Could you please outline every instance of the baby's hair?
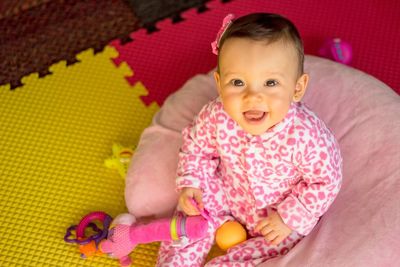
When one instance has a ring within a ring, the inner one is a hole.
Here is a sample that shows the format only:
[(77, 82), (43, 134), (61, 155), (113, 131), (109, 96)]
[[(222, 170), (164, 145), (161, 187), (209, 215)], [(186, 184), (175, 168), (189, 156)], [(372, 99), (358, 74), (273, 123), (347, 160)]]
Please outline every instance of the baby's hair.
[[(304, 63), (304, 50), (302, 41), (299, 32), (293, 23), (289, 20), (281, 15), (268, 13), (253, 13), (242, 17), (241, 17), (233, 21), (226, 30), (219, 41), (219, 50), (220, 52), (225, 41), (231, 38), (248, 38), (257, 41), (266, 41), (270, 43), (281, 40), (284, 41), (288, 41), (294, 45), (298, 56), (299, 74), (302, 75), (304, 71), (303, 67)], [(219, 59), (220, 53), (218, 53), (218, 66), (219, 64)], [(217, 70), (219, 73), (219, 65)]]

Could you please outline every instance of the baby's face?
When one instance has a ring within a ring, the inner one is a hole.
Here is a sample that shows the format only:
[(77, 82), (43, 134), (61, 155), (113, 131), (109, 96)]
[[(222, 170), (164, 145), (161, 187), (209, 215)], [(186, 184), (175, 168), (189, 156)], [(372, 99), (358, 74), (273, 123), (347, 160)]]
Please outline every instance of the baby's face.
[(219, 94), (226, 112), (247, 132), (253, 135), (260, 135), (284, 119), (290, 107), (292, 101), (300, 101), (306, 87), (308, 78), (305, 74), (299, 77), (298, 70), (298, 60), (295, 48), (292, 45), (279, 41), (269, 44), (264, 42), (241, 38), (231, 38), (225, 42), (220, 53), (220, 73), (215, 72), (215, 77)]

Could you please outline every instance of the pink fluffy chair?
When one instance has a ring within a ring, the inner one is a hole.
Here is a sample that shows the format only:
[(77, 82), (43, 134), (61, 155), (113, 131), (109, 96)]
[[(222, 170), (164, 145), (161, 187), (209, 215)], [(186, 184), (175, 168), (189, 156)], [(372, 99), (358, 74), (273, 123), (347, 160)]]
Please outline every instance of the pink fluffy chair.
[[(276, 258), (261, 264), (265, 267), (314, 266), (400, 266), (400, 193), (400, 97), (383, 83), (361, 71), (324, 59), (307, 55), (305, 69), (311, 78), (304, 102), (324, 120), (338, 139), (344, 159), (344, 182), (339, 196), (311, 233), (284, 257)], [(128, 172), (126, 183), (126, 203), (130, 213), (139, 218), (150, 217), (158, 218), (171, 215), (177, 203), (177, 194), (174, 189), (174, 183), (178, 152), (181, 142), (180, 132), (193, 118), (202, 106), (217, 95), (213, 78), (209, 75), (196, 75), (166, 100), (163, 106), (154, 118), (152, 125), (144, 131)]]

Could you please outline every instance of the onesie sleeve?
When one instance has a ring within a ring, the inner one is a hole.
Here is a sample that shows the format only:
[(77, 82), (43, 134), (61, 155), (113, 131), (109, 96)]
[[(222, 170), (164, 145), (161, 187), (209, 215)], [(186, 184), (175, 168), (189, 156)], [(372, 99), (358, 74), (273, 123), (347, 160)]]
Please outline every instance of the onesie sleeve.
[(192, 123), (182, 131), (183, 143), (180, 150), (178, 163), (176, 185), (178, 190), (184, 187), (191, 187), (203, 189), (205, 188), (205, 183), (208, 178), (214, 176), (215, 171), (219, 163), (219, 159), (216, 148), (215, 136), (216, 128), (215, 120), (213, 119), (215, 111), (215, 102), (213, 101), (203, 107)]
[(277, 206), (278, 212), (286, 224), (292, 229), (303, 235), (307, 235), (317, 223), (320, 217), (325, 213), (336, 197), (340, 189), (342, 181), (342, 160), (337, 142), (330, 131), (327, 129), (317, 137), (306, 140), (299, 146), (299, 150), (294, 153), (294, 160), (297, 168), (302, 176), (302, 179), (292, 189), (289, 195)]

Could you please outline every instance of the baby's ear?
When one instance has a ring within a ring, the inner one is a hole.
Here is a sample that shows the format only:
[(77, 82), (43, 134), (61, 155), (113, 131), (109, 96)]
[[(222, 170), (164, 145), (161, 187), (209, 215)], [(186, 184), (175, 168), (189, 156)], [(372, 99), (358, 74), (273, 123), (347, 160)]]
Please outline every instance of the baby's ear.
[(214, 73), (214, 77), (216, 84), (218, 93), (220, 94), (221, 92), (220, 78), (220, 74), (216, 71)]
[(293, 97), (293, 101), (296, 102), (300, 102), (304, 95), (306, 91), (309, 79), (309, 78), (308, 74), (302, 74), (298, 79), (296, 83), (295, 90)]

